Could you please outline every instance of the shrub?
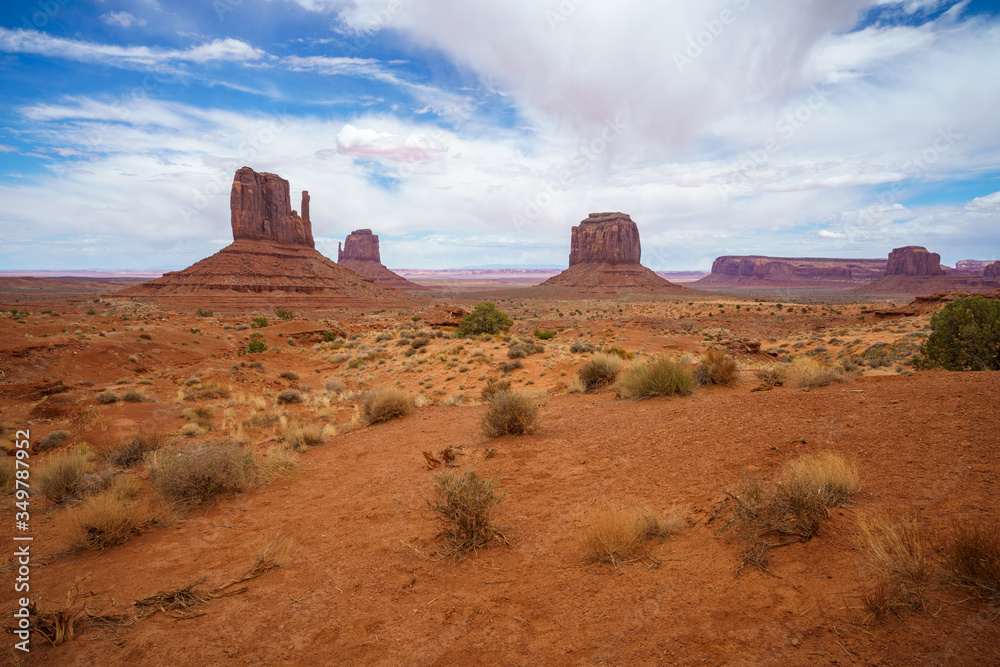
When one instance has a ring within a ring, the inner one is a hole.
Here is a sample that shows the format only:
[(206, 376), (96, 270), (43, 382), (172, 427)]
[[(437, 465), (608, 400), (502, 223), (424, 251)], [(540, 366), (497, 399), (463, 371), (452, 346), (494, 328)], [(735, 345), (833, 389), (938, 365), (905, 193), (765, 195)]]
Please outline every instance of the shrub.
[(293, 371), (287, 370), (280, 373), (279, 377), (293, 381), (299, 381), (299, 375)]
[(70, 436), (70, 432), (63, 430), (57, 430), (49, 433), (40, 440), (38, 444), (38, 450), (42, 451), (56, 447)]
[(977, 595), (996, 599), (1000, 594), (1000, 524), (988, 524), (981, 522), (956, 523), (944, 551), (943, 565), (954, 584), (967, 588)]
[(411, 348), (415, 349), (419, 349), (429, 344), (430, 338), (426, 336), (420, 336), (410, 340), (409, 344)]
[(275, 314), (279, 319), (284, 320), (291, 320), (295, 318), (295, 313), (289, 310), (281, 309), (275, 309)]
[(508, 330), (513, 323), (510, 317), (491, 302), (481, 302), (475, 306), (473, 310), (463, 317), (456, 332), (457, 336), (465, 336), (483, 334), (490, 334), (494, 335)]
[(525, 357), (545, 351), (545, 346), (540, 344), (534, 343), (530, 341), (522, 341), (515, 339), (510, 343), (507, 355), (509, 359), (516, 359)]
[(118, 468), (129, 468), (133, 467), (142, 461), (146, 453), (155, 451), (165, 446), (165, 438), (161, 431), (155, 430), (149, 431), (140, 428), (131, 435), (118, 441), (117, 445), (103, 454), (103, 458), (111, 465)]
[(143, 333), (139, 335), (139, 339), (144, 340), (150, 341), (153, 338), (151, 334), (145, 333)]
[(499, 364), (499, 368), (504, 374), (509, 373), (514, 370), (523, 368), (523, 363), (520, 359), (516, 359), (508, 362), (502, 362)]
[(601, 350), (602, 353), (606, 355), (613, 355), (618, 357), (623, 360), (630, 360), (635, 357), (635, 353), (624, 349), (621, 345), (614, 345), (608, 346)]
[(492, 377), (487, 380), (487, 383), (481, 391), (481, 397), (483, 401), (488, 401), (498, 392), (511, 390), (511, 381)]
[(86, 484), (86, 477), (92, 470), (89, 453), (85, 449), (78, 448), (57, 453), (48, 458), (47, 462), (38, 472), (38, 485), (43, 495), (53, 503), (60, 504), (79, 498), (83, 495)]
[(511, 391), (498, 391), (492, 396), (487, 404), (482, 420), (482, 429), (487, 437), (494, 438), (509, 434), (518, 435), (527, 434), (533, 432), (537, 426), (538, 418), (538, 406), (535, 400), (523, 394)]
[(328, 378), (324, 384), (326, 391), (336, 394), (340, 394), (346, 390), (346, 385), (343, 380), (336, 378)]
[(365, 394), (362, 400), (362, 415), (366, 423), (370, 424), (386, 422), (392, 419), (407, 415), (414, 406), (414, 397), (409, 393), (399, 388), (387, 388)]
[(537, 338), (543, 340), (550, 340), (554, 338), (557, 332), (551, 330), (547, 330), (535, 329), (533, 335)]
[(265, 316), (258, 316), (252, 320), (251, 325), (252, 328), (264, 328), (269, 326), (269, 319)]
[(285, 389), (278, 393), (277, 400), (277, 404), (302, 403), (303, 399), (301, 394), (298, 390), (292, 389)]
[(1000, 370), (1000, 300), (992, 300), (978, 296), (953, 300), (931, 317), (931, 333), (922, 345), (921, 352), (924, 358), (922, 365), (926, 367), (938, 367), (958, 371), (981, 370)]
[(591, 353), (596, 351), (597, 349), (593, 344), (575, 341), (571, 344), (569, 349), (571, 353)]
[(799, 493), (817, 496), (820, 502), (827, 507), (836, 507), (846, 504), (860, 488), (860, 479), (856, 467), (849, 463), (841, 456), (832, 452), (823, 452), (815, 454), (805, 454), (787, 464), (785, 479), (778, 485), (786, 489), (785, 494), (794, 496)]
[(213, 315), (213, 311), (208, 309), (198, 308), (196, 311), (196, 315), (200, 317), (209, 317)]
[(212, 421), (214, 415), (211, 408), (204, 406), (193, 406), (182, 411), (181, 416), (204, 430), (211, 430), (213, 426)]
[(485, 478), (473, 470), (461, 475), (443, 474), (436, 477), (435, 499), (427, 502), (431, 510), (445, 525), (441, 535), (448, 546), (439, 552), (443, 556), (461, 556), (486, 546), (495, 539), (506, 542), (502, 527), (497, 526), (495, 521), (499, 513), (499, 507), (506, 495), (498, 491), (499, 478)]
[(726, 386), (733, 386), (738, 382), (739, 376), (738, 364), (735, 359), (719, 350), (711, 349), (705, 355), (694, 372), (695, 379), (703, 386), (714, 384)]
[(221, 398), (228, 398), (231, 393), (229, 389), (213, 382), (207, 383), (200, 383), (193, 386), (186, 391), (184, 398), (189, 401), (198, 400), (205, 400)]
[(242, 356), (248, 354), (264, 353), (268, 348), (266, 342), (261, 338), (257, 338), (249, 341), (245, 349), (239, 351), (237, 356)]
[(856, 541), (865, 563), (875, 577), (875, 584), (861, 594), (861, 602), (866, 611), (865, 622), (880, 622), (891, 613), (897, 614), (902, 611), (922, 608), (924, 603), (923, 593), (930, 579), (931, 565), (927, 555), (927, 549), (915, 520), (893, 521), (883, 514), (868, 514), (859, 516)]
[(846, 382), (847, 378), (842, 369), (832, 366), (824, 365), (808, 359), (800, 358), (795, 360), (791, 372), (797, 387), (802, 388), (816, 388), (828, 386), (833, 383)]
[(770, 389), (777, 386), (782, 386), (787, 377), (787, 369), (782, 366), (774, 364), (758, 369), (755, 374), (765, 388)]
[(589, 361), (580, 368), (578, 376), (584, 387), (584, 391), (588, 393), (610, 385), (614, 383), (622, 367), (623, 363), (620, 357), (602, 353), (598, 353)]
[(115, 403), (119, 400), (119, 396), (115, 393), (110, 391), (106, 391), (100, 393), (95, 396), (96, 401), (102, 404), (108, 404)]
[(123, 544), (132, 537), (141, 533), (154, 518), (148, 504), (124, 499), (111, 492), (106, 492), (90, 498), (82, 505), (69, 510), (63, 520), (62, 533), (67, 546), (72, 549), (91, 549), (101, 551), (106, 548)]
[(304, 427), (293, 427), (285, 429), (282, 434), (283, 440), (287, 443), (289, 447), (298, 450), (302, 450), (322, 444), (324, 437), (324, 433), (322, 428), (317, 426), (308, 426)]
[(193, 503), (207, 501), (222, 495), (245, 492), (257, 478), (259, 467), (251, 453), (233, 444), (225, 443), (206, 443), (183, 449), (162, 449), (147, 457), (150, 484), (160, 494), (169, 500)]
[(584, 519), (579, 536), (579, 541), (585, 557), (589, 561), (610, 563), (616, 567), (627, 562), (642, 559), (633, 557), (649, 538), (661, 538), (677, 532), (680, 528), (680, 522), (675, 516), (665, 521), (648, 508), (610, 503), (604, 503), (593, 507)]
[(636, 399), (646, 399), (658, 396), (690, 395), (695, 391), (696, 383), (691, 373), (680, 365), (664, 357), (660, 357), (652, 361), (636, 361), (629, 365), (620, 373), (616, 388), (618, 396)]
[(143, 402), (146, 400), (146, 396), (142, 392), (133, 389), (125, 392), (122, 397), (122, 400), (126, 402)]

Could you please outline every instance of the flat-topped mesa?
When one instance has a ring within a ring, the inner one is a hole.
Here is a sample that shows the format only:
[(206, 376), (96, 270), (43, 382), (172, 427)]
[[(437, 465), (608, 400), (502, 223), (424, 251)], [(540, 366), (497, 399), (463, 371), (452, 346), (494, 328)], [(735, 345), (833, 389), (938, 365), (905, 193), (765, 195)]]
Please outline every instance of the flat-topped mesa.
[(894, 249), (889, 255), (885, 275), (932, 276), (947, 274), (941, 267), (939, 253), (929, 253), (924, 247), (916, 246), (908, 246)]
[(352, 232), (347, 237), (342, 246), (338, 243), (338, 264), (344, 260), (372, 261), (380, 263), (379, 237), (373, 234), (371, 229), (359, 229)]
[(996, 261), (985, 267), (983, 275), (984, 279), (992, 280), (1000, 282), (1000, 261)]
[(281, 244), (315, 247), (309, 217), (309, 196), (307, 191), (302, 192), (302, 217), (291, 208), (288, 181), (273, 173), (259, 173), (248, 167), (243, 167), (236, 172), (231, 192), (231, 221), (234, 240), (245, 239), (270, 241)]
[(584, 263), (640, 264), (641, 252), (638, 227), (628, 214), (617, 212), (591, 213), (577, 226), (572, 227), (569, 266)]

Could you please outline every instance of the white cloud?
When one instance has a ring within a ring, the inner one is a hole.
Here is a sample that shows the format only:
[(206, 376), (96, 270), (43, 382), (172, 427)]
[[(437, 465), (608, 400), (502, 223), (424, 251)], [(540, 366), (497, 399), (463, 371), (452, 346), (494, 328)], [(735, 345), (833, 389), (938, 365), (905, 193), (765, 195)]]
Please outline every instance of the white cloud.
[(966, 205), (967, 209), (973, 210), (994, 211), (1000, 214), (1000, 192), (994, 192), (994, 193), (980, 197), (975, 198)]
[(131, 13), (124, 11), (112, 11), (104, 14), (100, 17), (103, 22), (117, 27), (128, 28), (134, 25), (141, 27), (147, 25), (146, 19), (136, 17)]
[(348, 123), (339, 131), (336, 138), (339, 153), (356, 157), (380, 157), (399, 162), (427, 162), (441, 158), (447, 151), (447, 146), (437, 139), (426, 134), (415, 134), (407, 136), (401, 136), (369, 129), (359, 129)]

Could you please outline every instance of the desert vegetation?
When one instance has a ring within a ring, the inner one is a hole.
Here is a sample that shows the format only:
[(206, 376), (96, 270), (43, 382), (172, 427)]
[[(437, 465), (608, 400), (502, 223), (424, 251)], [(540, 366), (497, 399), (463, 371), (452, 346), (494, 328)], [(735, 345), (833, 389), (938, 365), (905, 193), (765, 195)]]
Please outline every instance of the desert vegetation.
[(491, 439), (505, 435), (522, 435), (532, 433), (537, 427), (539, 420), (537, 402), (525, 394), (514, 391), (499, 390), (492, 394), (487, 403), (481, 424), (484, 434)]

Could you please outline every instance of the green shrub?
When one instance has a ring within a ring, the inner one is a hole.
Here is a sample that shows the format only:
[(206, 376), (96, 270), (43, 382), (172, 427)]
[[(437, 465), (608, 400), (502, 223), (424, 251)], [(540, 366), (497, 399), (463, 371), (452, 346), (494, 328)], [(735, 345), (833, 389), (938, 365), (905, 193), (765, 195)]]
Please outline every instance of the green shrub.
[(382, 423), (395, 418), (404, 416), (410, 412), (414, 405), (414, 399), (412, 395), (402, 389), (394, 388), (387, 388), (365, 394), (362, 401), (362, 415), (367, 424)]
[(295, 318), (295, 313), (289, 310), (281, 309), (275, 309), (275, 314), (279, 319), (284, 320), (291, 320)]
[(213, 311), (201, 308), (197, 308), (196, 315), (200, 317), (209, 317), (213, 315)]
[(610, 385), (614, 383), (622, 367), (623, 363), (620, 357), (602, 353), (598, 353), (589, 361), (580, 368), (578, 375), (585, 392), (589, 393)]
[(557, 332), (551, 330), (547, 330), (535, 329), (533, 335), (537, 338), (543, 340), (550, 340), (554, 338)]
[(264, 353), (268, 348), (266, 342), (260, 338), (249, 340), (247, 347), (239, 352), (239, 356), (242, 356), (246, 354)]
[(465, 336), (483, 334), (497, 334), (508, 330), (513, 323), (510, 317), (491, 302), (481, 302), (475, 306), (473, 310), (462, 318), (461, 322), (455, 333), (459, 336)]
[(252, 320), (251, 325), (252, 328), (263, 328), (269, 326), (269, 319), (265, 316), (258, 316)]
[(661, 357), (649, 362), (639, 361), (633, 362), (620, 373), (616, 388), (619, 397), (638, 399), (646, 399), (658, 396), (692, 395), (697, 385), (691, 373), (682, 366), (664, 357)]
[(922, 366), (927, 367), (938, 367), (958, 371), (981, 370), (1000, 370), (1000, 300), (992, 300), (977, 296), (953, 300), (931, 317), (931, 332), (921, 349), (924, 359)]
[(161, 495), (170, 500), (192, 503), (204, 502), (225, 494), (245, 492), (254, 482), (259, 474), (259, 467), (251, 452), (231, 443), (206, 443), (180, 449), (162, 449), (147, 457), (150, 485)]
[(333, 342), (337, 340), (338, 336), (336, 332), (330, 331), (324, 331), (322, 334), (323, 342)]
[(491, 398), (487, 404), (482, 420), (482, 428), (485, 435), (490, 438), (494, 438), (509, 434), (521, 435), (533, 432), (537, 426), (538, 418), (538, 406), (536, 400), (523, 394), (512, 391), (497, 391)]

